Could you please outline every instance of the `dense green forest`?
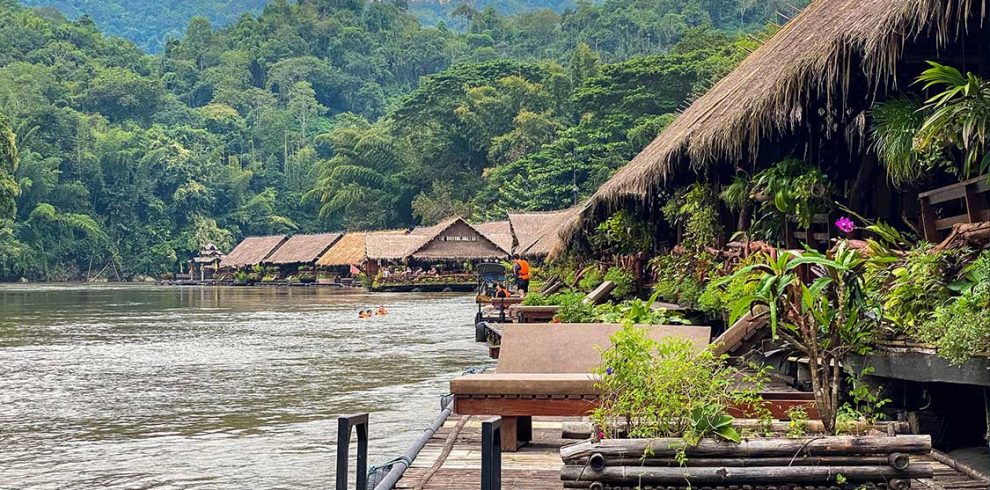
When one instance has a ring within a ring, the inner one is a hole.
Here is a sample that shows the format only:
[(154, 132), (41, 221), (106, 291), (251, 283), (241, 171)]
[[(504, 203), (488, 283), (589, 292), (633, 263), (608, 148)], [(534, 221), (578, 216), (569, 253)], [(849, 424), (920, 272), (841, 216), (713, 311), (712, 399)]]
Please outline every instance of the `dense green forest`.
[(509, 210), (558, 208), (588, 194), (657, 134), (686, 101), (710, 85), (753, 49), (776, 5), (767, 1), (661, 0), (610, 0), (599, 6), (585, 3), (560, 15), (544, 11), (502, 17), (494, 10), (458, 9), (467, 24), (466, 31), (423, 27), (401, 4), (328, 1), (271, 2), (259, 17), (246, 16), (219, 30), (203, 17), (193, 18), (181, 39), (168, 42), (161, 55), (150, 56), (129, 42), (104, 36), (87, 17), (71, 22), (50, 10), (27, 9), (10, 0), (0, 2), (0, 126), (0, 279), (56, 280), (93, 277), (126, 278), (171, 270), (207, 240), (226, 248), (247, 234), (404, 226), (438, 219), (454, 211), (477, 218), (503, 216)]

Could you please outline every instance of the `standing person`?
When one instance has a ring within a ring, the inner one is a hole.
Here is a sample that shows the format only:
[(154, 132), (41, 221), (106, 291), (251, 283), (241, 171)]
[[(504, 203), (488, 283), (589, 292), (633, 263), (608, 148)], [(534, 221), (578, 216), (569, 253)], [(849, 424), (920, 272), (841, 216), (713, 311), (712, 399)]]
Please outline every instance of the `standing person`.
[(516, 281), (517, 288), (520, 293), (520, 297), (524, 298), (528, 292), (530, 277), (530, 267), (528, 261), (517, 254), (513, 255), (514, 263), (513, 270)]

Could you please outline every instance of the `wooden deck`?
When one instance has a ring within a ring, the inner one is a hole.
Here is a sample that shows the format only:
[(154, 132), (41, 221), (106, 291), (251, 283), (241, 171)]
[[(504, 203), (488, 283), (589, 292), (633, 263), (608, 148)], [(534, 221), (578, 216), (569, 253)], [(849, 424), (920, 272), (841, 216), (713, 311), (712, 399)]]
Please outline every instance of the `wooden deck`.
[[(481, 477), (481, 422), (487, 417), (469, 416), (452, 416), (432, 438), (397, 485), (395, 489), (440, 490), (479, 489)], [(534, 442), (513, 453), (502, 452), (502, 488), (508, 490), (529, 490), (564, 489), (559, 474), (562, 463), (558, 450), (565, 442), (561, 437), (563, 421), (572, 419), (544, 417), (535, 417), (533, 423)], [(445, 447), (449, 447), (449, 454), (445, 454)]]
[[(481, 442), (481, 421), (486, 417), (470, 416), (452, 416), (431, 439), (395, 488), (403, 490), (475, 490), (480, 488)], [(558, 451), (560, 446), (568, 442), (561, 438), (563, 422), (581, 420), (577, 418), (549, 417), (534, 417), (533, 426), (534, 442), (514, 453), (502, 452), (502, 488), (508, 490), (560, 490), (564, 488), (558, 474), (562, 464)], [(988, 482), (972, 477), (926, 456), (923, 461), (932, 462), (935, 479), (914, 481), (912, 488), (929, 490), (963, 490), (988, 489)], [(802, 485), (793, 488), (804, 490)]]

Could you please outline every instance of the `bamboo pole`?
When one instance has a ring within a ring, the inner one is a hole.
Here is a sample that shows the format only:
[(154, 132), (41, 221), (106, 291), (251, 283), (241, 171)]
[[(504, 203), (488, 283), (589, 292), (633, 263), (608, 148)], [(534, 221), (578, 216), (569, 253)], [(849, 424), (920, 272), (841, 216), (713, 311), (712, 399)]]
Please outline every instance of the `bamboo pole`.
[(878, 482), (896, 479), (905, 480), (934, 477), (931, 463), (917, 463), (902, 472), (889, 466), (858, 466), (788, 467), (784, 466), (766, 467), (608, 467), (598, 473), (585, 466), (565, 466), (561, 471), (561, 481), (593, 481), (614, 484), (636, 484), (640, 485), (661, 484), (683, 484), (687, 482), (694, 485), (725, 483), (740, 484), (764, 484), (772, 482), (791, 483), (835, 483), (837, 475), (841, 475), (850, 482)]
[[(601, 467), (634, 466), (679, 467), (720, 467), (799, 466), (880, 466), (890, 464), (887, 456), (799, 456), (797, 457), (748, 458), (688, 458), (683, 465), (673, 458), (648, 458), (650, 459), (628, 457), (622, 458), (604, 458)], [(598, 467), (593, 458), (581, 458), (568, 463), (574, 465), (587, 465), (594, 470)], [(896, 453), (905, 456), (903, 453)]]
[(682, 438), (633, 439), (606, 439), (597, 443), (586, 441), (565, 446), (560, 449), (561, 458), (567, 463), (582, 458), (586, 458), (597, 452), (607, 457), (641, 457), (649, 453), (651, 457), (660, 458), (674, 456), (682, 447), (687, 457), (781, 457), (805, 454), (815, 456), (884, 455), (893, 453), (926, 454), (931, 453), (931, 437), (927, 435), (903, 435), (899, 436), (831, 436), (788, 438), (761, 438), (746, 440), (738, 444), (712, 439), (705, 439), (695, 446), (686, 447)]
[[(891, 421), (872, 424), (857, 421), (846, 425), (853, 434), (866, 434), (870, 432), (879, 432), (888, 435), (891, 427), (895, 434), (910, 434), (910, 427), (908, 422)], [(760, 431), (767, 429), (772, 433), (786, 433), (792, 428), (789, 422), (773, 422), (767, 426), (762, 421), (754, 419), (737, 419), (733, 421), (733, 426), (738, 429), (750, 429)], [(592, 434), (593, 426), (592, 422), (564, 422), (562, 429), (562, 439), (589, 439)], [(824, 426), (821, 420), (809, 420), (801, 423), (805, 433), (814, 434), (824, 433)], [(626, 433), (624, 424), (619, 423), (616, 429), (620, 434)]]

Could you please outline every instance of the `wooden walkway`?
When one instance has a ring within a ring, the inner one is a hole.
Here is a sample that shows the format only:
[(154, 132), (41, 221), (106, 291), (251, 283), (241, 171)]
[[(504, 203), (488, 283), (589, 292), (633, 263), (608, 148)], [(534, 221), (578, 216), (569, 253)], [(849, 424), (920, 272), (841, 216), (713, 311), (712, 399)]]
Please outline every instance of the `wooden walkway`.
[[(481, 423), (484, 417), (452, 416), (427, 444), (395, 488), (421, 490), (476, 490), (480, 488), (481, 472)], [(506, 490), (562, 490), (563, 486), (558, 473), (562, 465), (558, 450), (566, 441), (561, 438), (562, 422), (566, 420), (580, 420), (557, 417), (533, 417), (533, 442), (514, 453), (502, 452), (502, 488)], [(449, 446), (447, 440), (451, 441), (449, 452), (444, 459), (444, 448)]]
[[(438, 432), (434, 435), (395, 488), (403, 490), (476, 490), (480, 488), (481, 442), (481, 422), (485, 417), (452, 416)], [(533, 417), (533, 443), (514, 453), (502, 452), (502, 488), (506, 490), (560, 490), (564, 488), (558, 474), (562, 464), (558, 451), (561, 445), (570, 442), (561, 438), (563, 422), (580, 420), (576, 418), (550, 417)], [(923, 461), (932, 462), (935, 479), (915, 481), (911, 488), (927, 490), (973, 490), (990, 488), (989, 482), (971, 477), (929, 457), (923, 457)]]

